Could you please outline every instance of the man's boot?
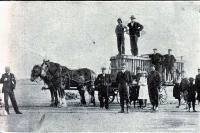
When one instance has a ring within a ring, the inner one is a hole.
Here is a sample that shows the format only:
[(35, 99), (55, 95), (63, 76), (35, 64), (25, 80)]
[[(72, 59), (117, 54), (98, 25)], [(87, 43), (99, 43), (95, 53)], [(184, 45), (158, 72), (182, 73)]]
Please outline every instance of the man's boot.
[(19, 111), (17, 111), (16, 114), (23, 114)]

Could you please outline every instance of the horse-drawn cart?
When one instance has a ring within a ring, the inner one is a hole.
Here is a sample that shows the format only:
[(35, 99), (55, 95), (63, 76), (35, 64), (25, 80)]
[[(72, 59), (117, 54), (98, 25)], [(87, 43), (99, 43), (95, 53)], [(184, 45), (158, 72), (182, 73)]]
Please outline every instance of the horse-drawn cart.
[[(122, 63), (126, 63), (126, 68), (129, 72), (130, 70), (131, 75), (136, 75), (136, 68), (139, 67), (140, 67), (142, 71), (146, 71), (148, 73), (150, 70), (151, 61), (150, 58), (143, 55), (144, 56), (137, 57), (129, 55), (116, 55), (118, 56), (113, 56), (110, 58), (111, 64), (110, 62), (110, 67), (111, 71), (110, 72), (112, 83), (112, 85), (109, 90), (109, 101), (111, 104), (114, 100), (116, 96), (117, 100), (118, 103), (119, 101), (119, 97), (117, 85), (115, 81), (117, 74), (121, 69), (121, 67)], [(181, 73), (184, 69), (184, 62), (182, 58), (183, 57), (177, 58), (176, 56), (176, 59), (174, 73), (175, 80), (176, 80), (178, 76), (182, 76), (182, 73)], [(171, 82), (164, 83), (162, 80), (159, 95), (160, 103), (166, 103), (167, 101), (167, 96), (166, 87), (174, 84)], [(164, 74), (164, 78), (162, 79), (166, 79), (166, 72)]]

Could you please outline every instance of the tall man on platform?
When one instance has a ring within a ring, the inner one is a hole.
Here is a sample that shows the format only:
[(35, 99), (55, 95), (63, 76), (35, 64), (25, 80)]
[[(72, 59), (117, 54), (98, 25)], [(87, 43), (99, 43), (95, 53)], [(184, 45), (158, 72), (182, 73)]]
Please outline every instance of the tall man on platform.
[(173, 57), (175, 56), (171, 54), (172, 49), (168, 49), (168, 54), (164, 55), (163, 66), (163, 70), (162, 68), (163, 72), (163, 76), (164, 74), (165, 69), (166, 71), (166, 79), (168, 82), (169, 78), (169, 73), (171, 77), (172, 82), (173, 80), (174, 82), (174, 64), (176, 61), (175, 57)]
[(118, 55), (125, 54), (125, 45), (124, 40), (125, 42), (124, 33), (125, 32), (127, 31), (127, 27), (122, 24), (122, 19), (120, 18), (117, 19), (118, 24), (115, 29), (115, 31), (117, 39), (118, 54)]
[(150, 54), (149, 57), (151, 58), (151, 62), (154, 66), (155, 64), (155, 70), (158, 71), (161, 75), (162, 72), (161, 68), (162, 70), (162, 64), (163, 56), (159, 53), (158, 53), (156, 48), (153, 49), (153, 54)]
[(144, 30), (143, 29), (143, 25), (140, 24), (140, 23), (133, 21), (136, 19), (133, 15), (130, 17), (131, 21), (130, 24), (129, 22), (127, 26), (129, 27), (129, 33), (130, 39), (131, 51), (132, 55), (137, 56), (138, 54), (138, 47), (137, 45), (138, 39), (140, 36), (140, 31)]
[(119, 93), (120, 97), (120, 101), (121, 111), (120, 109), (119, 113), (124, 113), (124, 101), (126, 102), (127, 112), (128, 114), (128, 107), (129, 99), (128, 101), (129, 91), (129, 86), (132, 82), (132, 78), (130, 72), (126, 70), (126, 65), (124, 64), (122, 64), (122, 70), (117, 73), (116, 81), (118, 85)]
[(2, 91), (4, 94), (5, 110), (6, 110), (8, 114), (10, 114), (9, 109), (8, 98), (10, 98), (11, 102), (16, 113), (17, 114), (23, 114), (19, 111), (17, 103), (15, 98), (14, 91), (16, 85), (16, 81), (13, 73), (10, 73), (10, 67), (5, 67), (5, 71), (6, 73), (2, 75), (1, 80), (0, 78), (0, 83), (3, 83), (3, 86)]

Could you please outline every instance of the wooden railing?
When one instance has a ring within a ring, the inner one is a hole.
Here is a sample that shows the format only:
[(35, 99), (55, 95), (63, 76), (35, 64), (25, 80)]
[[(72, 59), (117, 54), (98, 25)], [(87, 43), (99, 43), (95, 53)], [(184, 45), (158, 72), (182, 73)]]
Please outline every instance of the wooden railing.
[[(126, 69), (132, 73), (130, 74), (136, 74), (136, 68), (139, 67), (143, 70), (141, 71), (145, 71), (149, 72), (150, 68), (151, 62), (150, 58), (144, 55), (137, 57), (129, 55), (122, 55), (118, 56), (118, 55), (110, 58), (111, 63), (110, 64), (111, 72), (111, 76), (112, 80), (115, 80), (117, 72), (121, 70), (121, 67), (122, 63), (126, 63)], [(184, 62), (182, 57), (176, 57), (176, 61), (177, 60), (174, 65), (175, 65), (175, 70), (178, 72), (180, 72), (180, 77), (181, 75), (181, 73), (184, 69)], [(164, 77), (166, 80), (166, 73), (165, 71)], [(176, 71), (174, 77), (176, 78), (177, 76)]]

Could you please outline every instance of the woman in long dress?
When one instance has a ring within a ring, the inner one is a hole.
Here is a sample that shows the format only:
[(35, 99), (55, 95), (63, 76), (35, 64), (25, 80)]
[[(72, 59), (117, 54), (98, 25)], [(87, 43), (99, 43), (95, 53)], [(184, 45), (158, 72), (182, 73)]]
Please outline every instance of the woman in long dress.
[(144, 104), (145, 108), (146, 106), (147, 100), (149, 95), (148, 94), (147, 78), (146, 73), (147, 72), (143, 71), (140, 78), (139, 83), (138, 83), (140, 87), (139, 91), (139, 95), (138, 100), (139, 98), (140, 109), (142, 106), (144, 102)]

